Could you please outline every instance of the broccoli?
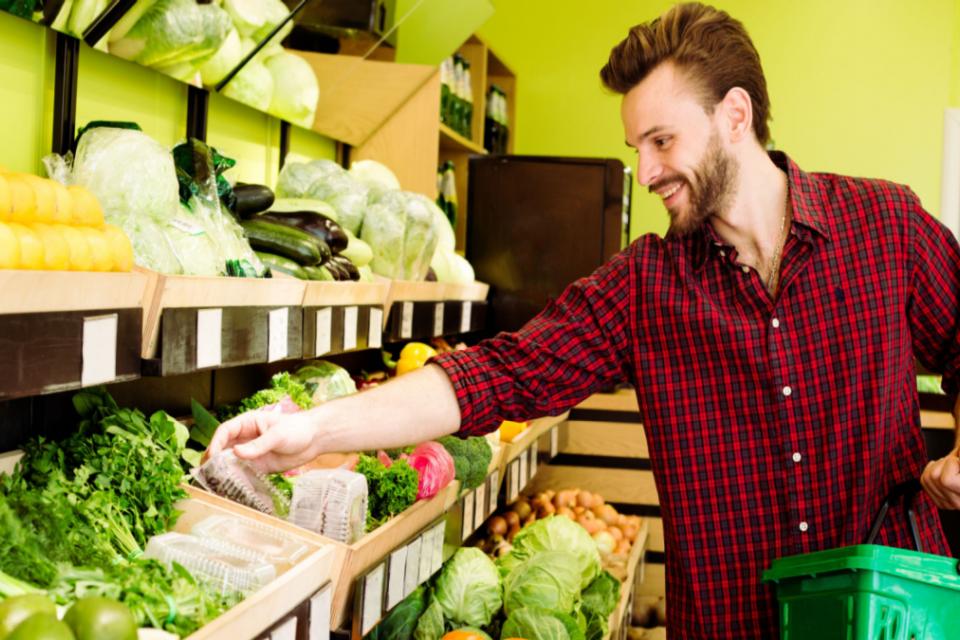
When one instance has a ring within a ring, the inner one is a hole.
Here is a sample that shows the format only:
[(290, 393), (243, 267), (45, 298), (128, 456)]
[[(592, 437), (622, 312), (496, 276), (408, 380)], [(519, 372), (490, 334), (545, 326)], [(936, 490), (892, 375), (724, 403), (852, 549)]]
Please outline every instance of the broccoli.
[(492, 457), (492, 451), (486, 439), (482, 437), (471, 437), (464, 439), (453, 436), (446, 436), (439, 439), (438, 441), (454, 459), (456, 479), (461, 481), (463, 489), (473, 489), (481, 485), (485, 480)]

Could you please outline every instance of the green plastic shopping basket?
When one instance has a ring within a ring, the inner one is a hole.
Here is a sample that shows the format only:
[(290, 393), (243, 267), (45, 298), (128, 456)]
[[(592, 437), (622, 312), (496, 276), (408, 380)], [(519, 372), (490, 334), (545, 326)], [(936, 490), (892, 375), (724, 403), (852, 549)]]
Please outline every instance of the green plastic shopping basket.
[(763, 575), (764, 581), (775, 582), (780, 612), (780, 640), (960, 640), (960, 568), (956, 559), (914, 551), (871, 544), (875, 540), (892, 501), (903, 498), (915, 546), (920, 547), (912, 501), (921, 486), (917, 479), (896, 486), (883, 503), (874, 521), (866, 544), (780, 558)]

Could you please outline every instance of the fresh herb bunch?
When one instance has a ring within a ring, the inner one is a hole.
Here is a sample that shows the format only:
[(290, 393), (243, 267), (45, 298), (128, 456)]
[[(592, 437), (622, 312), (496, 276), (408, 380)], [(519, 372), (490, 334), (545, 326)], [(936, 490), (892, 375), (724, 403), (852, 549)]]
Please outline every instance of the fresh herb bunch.
[(368, 488), (367, 532), (375, 529), (384, 523), (391, 517), (403, 511), (415, 502), (419, 483), (418, 473), (404, 460), (396, 460), (388, 468), (376, 457), (361, 455), (354, 471), (366, 476)]
[(245, 412), (278, 403), (287, 395), (293, 402), (302, 409), (309, 409), (312, 405), (311, 394), (301, 381), (287, 372), (282, 372), (274, 375), (271, 379), (269, 388), (257, 392), (251, 396), (241, 401), (240, 405), (235, 405), (223, 407), (218, 411), (219, 417), (223, 421)]

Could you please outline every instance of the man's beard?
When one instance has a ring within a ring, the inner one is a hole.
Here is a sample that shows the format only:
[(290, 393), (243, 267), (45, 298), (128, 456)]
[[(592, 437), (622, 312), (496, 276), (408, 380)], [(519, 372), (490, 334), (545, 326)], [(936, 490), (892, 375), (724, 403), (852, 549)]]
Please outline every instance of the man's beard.
[(735, 184), (739, 167), (735, 160), (722, 149), (718, 134), (713, 132), (701, 162), (693, 171), (693, 182), (683, 178), (688, 194), (688, 202), (683, 211), (667, 209), (671, 219), (668, 235), (681, 237), (699, 230), (710, 217), (727, 212), (735, 194)]

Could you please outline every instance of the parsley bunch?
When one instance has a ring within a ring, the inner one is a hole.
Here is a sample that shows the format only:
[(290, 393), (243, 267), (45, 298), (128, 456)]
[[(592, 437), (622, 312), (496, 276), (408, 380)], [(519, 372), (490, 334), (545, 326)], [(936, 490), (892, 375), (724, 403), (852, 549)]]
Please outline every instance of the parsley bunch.
[(386, 522), (392, 516), (400, 513), (415, 502), (419, 483), (419, 476), (416, 470), (412, 468), (406, 460), (395, 460), (389, 468), (375, 456), (361, 455), (355, 468), (356, 472), (365, 476), (367, 480), (368, 496), (367, 531), (375, 529)]

